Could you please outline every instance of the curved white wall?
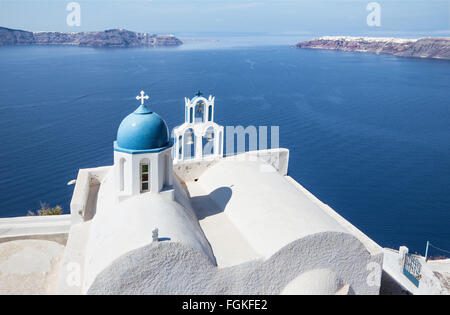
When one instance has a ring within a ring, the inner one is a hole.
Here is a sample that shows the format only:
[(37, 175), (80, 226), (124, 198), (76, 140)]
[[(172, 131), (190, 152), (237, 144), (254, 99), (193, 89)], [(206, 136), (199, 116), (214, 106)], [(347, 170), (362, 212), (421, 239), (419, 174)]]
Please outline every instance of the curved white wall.
[[(381, 278), (382, 253), (369, 249), (366, 243), (328, 212), (308, 194), (300, 190), (276, 171), (268, 172), (267, 164), (256, 161), (237, 161), (232, 158), (226, 158), (210, 165), (199, 178), (198, 183), (220, 207), (252, 247), (264, 258), (225, 268), (217, 268), (212, 251), (189, 205), (184, 207), (177, 203), (149, 194), (136, 196), (116, 206), (113, 201), (113, 186), (108, 175), (99, 193), (97, 214), (92, 223), (90, 238), (86, 254), (86, 268), (83, 292), (107, 294), (273, 294), (301, 291), (304, 286), (296, 287), (295, 280), (312, 281), (311, 277), (321, 282), (319, 277), (307, 276), (311, 270), (329, 270), (335, 275), (332, 282), (327, 281), (318, 285), (317, 290), (332, 291), (342, 283), (347, 285), (355, 294), (378, 294)], [(176, 180), (175, 185), (175, 199), (182, 204), (189, 204), (188, 197), (182, 192), (180, 184)], [(171, 239), (158, 243), (151, 243), (151, 231), (157, 227), (161, 237)], [(231, 190), (231, 194), (221, 196), (218, 192)]]
[(101, 186), (98, 197), (97, 212), (91, 223), (91, 228), (86, 250), (84, 279), (83, 284), (83, 293), (87, 290), (99, 273), (122, 255), (128, 252), (152, 243), (152, 232), (156, 227), (159, 231), (159, 236), (162, 241), (178, 242), (189, 246), (201, 252), (213, 263), (214, 259), (209, 244), (193, 214), (176, 202), (168, 200), (158, 194), (146, 193), (131, 197), (117, 204), (114, 196), (114, 187), (113, 172), (109, 172)]
[[(207, 294), (252, 295), (279, 294), (294, 289), (289, 293), (312, 293), (303, 290), (308, 284), (313, 285), (317, 291), (330, 293), (342, 283), (348, 285), (353, 294), (379, 294), (380, 281), (371, 283), (371, 271), (365, 267), (370, 263), (381, 263), (382, 256), (371, 256), (354, 236), (344, 233), (329, 232), (309, 236), (294, 242), (277, 252), (269, 260), (258, 260), (222, 269), (215, 267), (205, 255), (189, 246), (180, 243), (164, 242), (149, 245), (128, 253), (116, 260), (98, 275), (88, 292), (90, 294)], [(307, 282), (297, 291), (292, 285), (296, 278)], [(311, 270), (328, 270), (333, 276), (332, 281), (324, 278), (325, 274)], [(310, 281), (322, 282), (315, 284)]]
[[(254, 249), (263, 256), (267, 258), (291, 242), (306, 236), (322, 232), (346, 232), (346, 230), (305, 195), (300, 192), (280, 174), (274, 170), (270, 173), (265, 163), (257, 161), (250, 161), (248, 157), (246, 161), (240, 161), (234, 157), (228, 157), (213, 165), (203, 173), (198, 182), (216, 203), (225, 209), (225, 213)], [(232, 191), (231, 198), (225, 200), (216, 194), (210, 194), (222, 187), (229, 187)]]
[(331, 295), (335, 294), (342, 288), (343, 284), (334, 271), (330, 269), (313, 269), (303, 273), (294, 279), (282, 290), (281, 295)]

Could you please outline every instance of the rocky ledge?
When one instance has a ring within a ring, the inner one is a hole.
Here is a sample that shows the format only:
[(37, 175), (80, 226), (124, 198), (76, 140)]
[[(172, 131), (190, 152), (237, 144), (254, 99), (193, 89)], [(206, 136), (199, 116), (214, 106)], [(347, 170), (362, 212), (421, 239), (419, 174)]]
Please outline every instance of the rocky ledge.
[(384, 38), (358, 37), (326, 36), (298, 43), (295, 48), (323, 49), (347, 51), (367, 52), (371, 52), (379, 54), (391, 54), (396, 56), (407, 57), (445, 59), (450, 60), (450, 38), (432, 38), (410, 39)]
[(159, 47), (178, 46), (183, 43), (173, 35), (160, 35), (134, 32), (122, 29), (115, 29), (96, 32), (31, 32), (0, 27), (0, 46), (13, 45), (71, 45), (87, 47), (95, 47), (99, 48), (104, 47)]

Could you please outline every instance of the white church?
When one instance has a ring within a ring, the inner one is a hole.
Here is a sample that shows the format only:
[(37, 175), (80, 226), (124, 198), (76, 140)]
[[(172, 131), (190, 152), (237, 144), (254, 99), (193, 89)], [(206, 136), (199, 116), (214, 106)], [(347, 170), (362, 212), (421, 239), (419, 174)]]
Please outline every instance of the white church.
[[(22, 282), (23, 290), (39, 281), (45, 292), (59, 294), (249, 294), (379, 294), (383, 260), (383, 251), (381, 247), (313, 195), (288, 175), (289, 150), (279, 148), (249, 152), (224, 157), (224, 128), (215, 122), (215, 98), (197, 93), (192, 99), (184, 98), (184, 122), (173, 130), (171, 138), (166, 122), (154, 110), (143, 90), (137, 98), (141, 105), (120, 123), (113, 147), (114, 165), (80, 170), (77, 178), (71, 203), (70, 215), (41, 220), (50, 220), (41, 236), (22, 241), (32, 254), (44, 248), (49, 260), (46, 279), (31, 278)], [(26, 269), (25, 265), (12, 262), (5, 265), (12, 274), (19, 268)], [(50, 225), (54, 234), (48, 231)], [(44, 243), (52, 241), (56, 245)]]

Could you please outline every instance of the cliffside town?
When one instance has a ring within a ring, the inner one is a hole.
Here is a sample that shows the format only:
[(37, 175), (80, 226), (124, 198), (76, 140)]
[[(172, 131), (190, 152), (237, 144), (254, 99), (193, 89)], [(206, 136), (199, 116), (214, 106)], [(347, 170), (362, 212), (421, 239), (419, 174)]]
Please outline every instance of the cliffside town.
[(382, 38), (360, 37), (334, 36), (326, 36), (298, 43), (295, 48), (323, 49), (347, 51), (367, 52), (371, 52), (379, 54), (391, 54), (396, 56), (407, 57), (445, 59), (450, 60), (450, 38), (432, 38), (410, 39)]

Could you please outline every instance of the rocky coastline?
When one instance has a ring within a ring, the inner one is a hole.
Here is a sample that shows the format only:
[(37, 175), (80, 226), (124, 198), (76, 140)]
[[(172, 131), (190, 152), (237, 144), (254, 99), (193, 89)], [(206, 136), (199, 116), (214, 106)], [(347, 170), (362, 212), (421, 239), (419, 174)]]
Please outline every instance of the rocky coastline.
[(116, 29), (94, 32), (33, 32), (0, 27), (0, 46), (23, 45), (69, 45), (85, 47), (106, 48), (148, 47), (165, 47), (178, 46), (184, 43), (173, 35), (161, 35), (135, 32), (122, 29)]

